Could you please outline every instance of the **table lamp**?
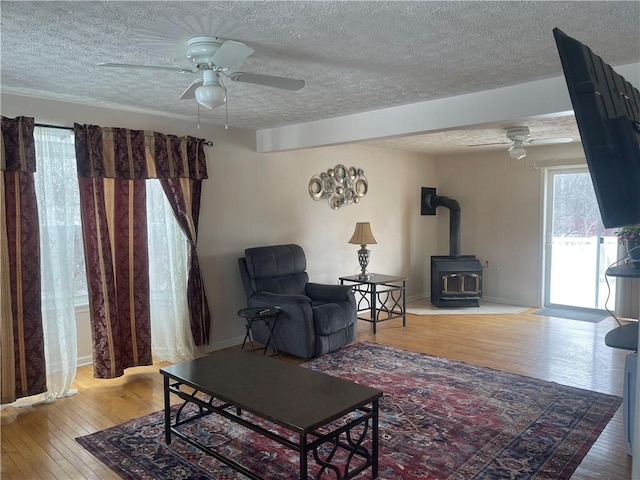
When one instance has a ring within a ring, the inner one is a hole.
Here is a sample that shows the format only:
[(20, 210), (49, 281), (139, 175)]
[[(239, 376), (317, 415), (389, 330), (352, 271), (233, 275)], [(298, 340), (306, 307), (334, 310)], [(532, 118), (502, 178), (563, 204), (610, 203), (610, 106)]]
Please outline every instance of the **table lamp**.
[(348, 243), (361, 245), (361, 247), (358, 251), (358, 259), (361, 270), (359, 277), (361, 279), (369, 279), (370, 275), (366, 270), (369, 262), (370, 252), (365, 246), (369, 244), (377, 244), (377, 242), (373, 236), (369, 222), (357, 222), (354, 233)]

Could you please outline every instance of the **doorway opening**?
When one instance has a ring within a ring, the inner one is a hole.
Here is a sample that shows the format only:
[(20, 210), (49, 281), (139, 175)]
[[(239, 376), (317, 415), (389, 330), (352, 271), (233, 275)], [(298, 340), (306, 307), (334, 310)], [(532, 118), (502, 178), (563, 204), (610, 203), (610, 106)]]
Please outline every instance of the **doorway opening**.
[(545, 245), (545, 271), (544, 306), (561, 306), (595, 310), (615, 310), (615, 291), (616, 283), (614, 277), (605, 277), (606, 268), (616, 260), (617, 252), (617, 240), (614, 229), (604, 229), (590, 176), (587, 167), (548, 169), (546, 174)]

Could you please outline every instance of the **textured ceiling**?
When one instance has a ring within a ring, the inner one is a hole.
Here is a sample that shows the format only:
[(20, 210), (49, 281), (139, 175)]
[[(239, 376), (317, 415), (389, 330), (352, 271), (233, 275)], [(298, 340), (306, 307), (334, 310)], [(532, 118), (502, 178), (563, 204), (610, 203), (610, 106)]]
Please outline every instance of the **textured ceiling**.
[(441, 132), (369, 141), (361, 143), (375, 146), (435, 154), (457, 153), (474, 150), (506, 150), (510, 144), (506, 134), (507, 128), (521, 124), (529, 128), (531, 144), (527, 144), (526, 149), (539, 145), (581, 141), (574, 115), (567, 115), (557, 117), (541, 119), (527, 119), (526, 121), (454, 130), (449, 130)]
[[(188, 67), (184, 45), (191, 36), (212, 35), (248, 43), (256, 52), (232, 70), (305, 79), (306, 87), (297, 92), (228, 82), (228, 124), (232, 127), (255, 129), (271, 128), (493, 89), (563, 75), (551, 30), (556, 26), (588, 45), (613, 66), (640, 62), (640, 2), (557, 2), (547, 1), (459, 2), (279, 1), (150, 2), (44, 2), (0, 1), (1, 36), (0, 85), (3, 92), (134, 110), (193, 120), (197, 119), (196, 101), (177, 98), (198, 75), (159, 71), (104, 68), (96, 64), (106, 62)], [(436, 151), (463, 145), (505, 141), (504, 124), (470, 131), (456, 131), (387, 141), (386, 146)], [(539, 138), (578, 135), (572, 116), (550, 121), (526, 122)], [(200, 108), (201, 123), (225, 124), (224, 107), (211, 111)]]

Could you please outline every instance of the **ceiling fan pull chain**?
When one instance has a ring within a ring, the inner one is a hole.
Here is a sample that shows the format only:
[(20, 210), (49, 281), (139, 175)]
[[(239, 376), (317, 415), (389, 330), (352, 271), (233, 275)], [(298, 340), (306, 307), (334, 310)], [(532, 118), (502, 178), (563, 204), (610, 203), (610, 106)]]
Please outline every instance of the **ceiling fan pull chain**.
[(228, 130), (228, 111), (227, 94), (227, 90), (226, 86), (223, 81), (221, 76), (219, 74), (218, 76), (219, 82), (222, 87), (224, 90), (224, 96), (225, 116), (225, 130)]
[(196, 102), (197, 104), (197, 128), (199, 131), (200, 127), (200, 104)]

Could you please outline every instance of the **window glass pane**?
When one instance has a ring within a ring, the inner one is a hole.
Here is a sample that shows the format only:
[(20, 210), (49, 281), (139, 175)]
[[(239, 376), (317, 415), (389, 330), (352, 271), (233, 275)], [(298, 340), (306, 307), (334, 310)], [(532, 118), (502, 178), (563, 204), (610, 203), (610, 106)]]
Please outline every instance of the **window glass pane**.
[[(34, 133), (36, 144), (37, 170), (34, 176), (41, 228), (40, 234), (42, 239), (48, 239), (55, 248), (43, 250), (43, 254), (64, 256), (66, 260), (71, 262), (70, 269), (71, 285), (76, 305), (87, 305), (88, 301), (80, 212), (79, 192), (75, 156), (74, 135), (72, 131), (63, 129), (36, 127)], [(52, 278), (55, 283), (69, 280)], [(42, 265), (46, 264), (45, 258)]]

